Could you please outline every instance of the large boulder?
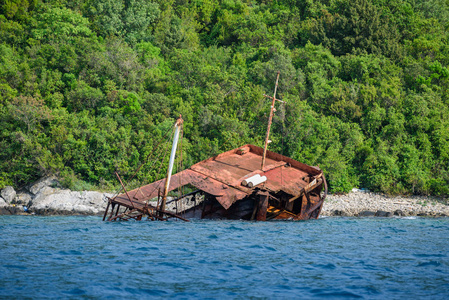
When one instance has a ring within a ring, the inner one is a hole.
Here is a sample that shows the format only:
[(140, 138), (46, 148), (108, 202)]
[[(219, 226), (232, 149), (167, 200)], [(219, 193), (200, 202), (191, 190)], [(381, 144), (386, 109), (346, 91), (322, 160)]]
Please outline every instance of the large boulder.
[(1, 197), (0, 198), (0, 207), (4, 207), (8, 205), (5, 200)]
[(7, 202), (5, 203), (10, 203), (14, 200), (16, 196), (16, 192), (12, 186), (7, 186), (3, 189), (2, 189), (0, 194), (2, 198)]
[(391, 217), (392, 215), (392, 213), (390, 212), (379, 210), (375, 213), (376, 218), (377, 217)]
[(48, 177), (44, 177), (37, 181), (33, 184), (30, 186), (29, 190), (33, 195), (37, 195), (38, 193), (42, 192), (43, 189), (49, 188), (53, 189), (60, 186), (58, 179), (54, 176), (50, 176)]
[(375, 216), (375, 212), (366, 210), (367, 211), (362, 211), (357, 215), (360, 217), (371, 217)]
[(397, 216), (404, 216), (405, 215), (403, 211), (399, 209), (398, 209), (394, 211), (394, 215)]
[(18, 192), (14, 201), (15, 204), (18, 204), (27, 206), (31, 204), (32, 199), (32, 195), (26, 192)]
[(78, 192), (67, 190), (53, 189), (48, 187), (41, 189), (41, 193), (36, 195), (32, 202), (32, 211), (57, 211), (64, 212), (68, 214), (84, 214), (95, 215), (104, 212), (107, 202), (104, 194), (99, 192), (87, 191)]

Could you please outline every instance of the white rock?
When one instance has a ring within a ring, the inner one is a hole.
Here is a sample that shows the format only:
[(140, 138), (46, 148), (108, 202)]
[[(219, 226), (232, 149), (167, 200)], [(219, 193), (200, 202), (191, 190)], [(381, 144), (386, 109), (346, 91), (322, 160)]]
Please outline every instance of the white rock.
[(32, 196), (30, 194), (26, 193), (18, 193), (16, 196), (15, 202), (19, 204), (26, 205), (28, 205), (31, 200), (32, 202)]
[(5, 188), (1, 190), (1, 196), (5, 201), (7, 203), (11, 203), (11, 201), (13, 201), (16, 196), (16, 192), (12, 186), (6, 186)]
[(55, 176), (52, 176), (48, 177), (44, 177), (39, 180), (32, 185), (29, 189), (29, 190), (32, 194), (37, 195), (43, 188), (48, 187), (53, 188), (59, 186), (59, 182)]
[(76, 213), (82, 213), (95, 214), (105, 210), (107, 202), (105, 196), (111, 196), (111, 195), (93, 191), (87, 191), (79, 192), (66, 190), (47, 188), (42, 189), (41, 191), (32, 202), (32, 207), (37, 210), (40, 209), (49, 209), (59, 211), (68, 211)]
[(3, 207), (8, 205), (5, 200), (1, 197), (0, 198), (0, 207)]

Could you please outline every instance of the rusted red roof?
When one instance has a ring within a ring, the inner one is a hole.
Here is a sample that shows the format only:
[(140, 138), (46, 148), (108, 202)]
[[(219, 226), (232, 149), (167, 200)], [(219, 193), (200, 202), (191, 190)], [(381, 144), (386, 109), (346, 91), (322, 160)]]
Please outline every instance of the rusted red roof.
[[(297, 196), (308, 183), (302, 179), (308, 175), (315, 176), (320, 174), (321, 170), (304, 164), (282, 155), (267, 150), (265, 166), (264, 170), (261, 170), (261, 164), (263, 149), (253, 145), (245, 145), (200, 162), (185, 170), (172, 176), (169, 189), (170, 191), (187, 184), (190, 184), (203, 191), (215, 196), (224, 208), (227, 209), (236, 201), (242, 199), (253, 192), (257, 188), (262, 188), (275, 193), (282, 191), (293, 196)], [(163, 179), (144, 186), (138, 189), (128, 192), (133, 201), (143, 202), (150, 199), (158, 196), (159, 190), (163, 190), (165, 179)], [(256, 174), (267, 176), (267, 181), (253, 188), (243, 187), (240, 182)], [(116, 197), (128, 200), (126, 194), (121, 194)]]

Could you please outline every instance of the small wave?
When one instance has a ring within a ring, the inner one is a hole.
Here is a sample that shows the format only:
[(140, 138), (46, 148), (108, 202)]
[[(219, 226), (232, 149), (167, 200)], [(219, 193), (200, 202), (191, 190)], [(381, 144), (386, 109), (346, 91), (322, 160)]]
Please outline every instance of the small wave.
[(68, 251), (59, 251), (58, 253), (62, 255), (82, 255), (84, 254), (79, 251), (75, 250), (70, 250)]
[(86, 291), (78, 288), (74, 288), (74, 289), (67, 291), (66, 293), (70, 295), (82, 295), (86, 294)]
[(424, 253), (422, 254), (413, 254), (413, 256), (418, 257), (426, 257), (424, 258), (431, 257), (445, 257), (448, 255), (440, 254), (430, 254)]
[(442, 264), (438, 261), (431, 261), (427, 262), (424, 262), (417, 265), (419, 267), (437, 266), (439, 266)]
[(276, 252), (277, 250), (274, 248), (269, 246), (265, 246), (265, 250), (266, 249), (270, 251)]
[(326, 264), (321, 264), (315, 265), (319, 268), (328, 270), (332, 270), (336, 269), (336, 266), (334, 264), (330, 263)]
[(260, 245), (252, 245), (248, 248), (255, 249), (262, 249), (264, 248)]
[(166, 296), (168, 293), (166, 291), (155, 289), (140, 289), (140, 291), (146, 294), (153, 296)]
[(176, 262), (163, 262), (159, 263), (160, 266), (164, 266), (178, 269), (185, 269), (185, 267)]
[(244, 270), (251, 270), (255, 268), (253, 266), (245, 265), (238, 265), (237, 267)]
[(228, 229), (238, 231), (245, 231), (245, 229), (238, 227), (237, 227), (233, 225), (228, 228)]
[(4, 265), (2, 266), (8, 269), (10, 268), (15, 269), (17, 269), (24, 270), (28, 268), (26, 266), (16, 265)]
[(288, 285), (282, 284), (281, 285), (277, 285), (276, 287), (277, 289), (286, 290), (292, 290), (292, 287)]
[(82, 228), (69, 228), (71, 229), (66, 229), (62, 231), (65, 232), (86, 232), (90, 230), (86, 228), (80, 229)]
[(345, 291), (327, 291), (330, 289), (316, 289), (312, 290), (312, 293), (317, 296), (322, 297), (335, 299), (336, 298), (345, 298), (343, 299), (352, 298), (363, 298), (363, 296), (351, 292)]
[(142, 251), (146, 251), (159, 250), (159, 248), (157, 247), (140, 247), (135, 250)]

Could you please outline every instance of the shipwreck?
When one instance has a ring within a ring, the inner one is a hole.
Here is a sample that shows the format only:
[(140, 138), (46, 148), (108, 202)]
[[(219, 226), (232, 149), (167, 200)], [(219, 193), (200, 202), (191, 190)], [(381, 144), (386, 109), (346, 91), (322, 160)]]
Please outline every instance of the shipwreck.
[[(130, 191), (128, 191), (117, 173), (122, 188), (116, 196), (109, 198), (103, 219), (108, 221), (127, 220), (161, 220), (176, 219), (186, 221), (193, 218), (210, 219), (237, 219), (262, 221), (291, 219), (296, 220), (317, 219), (320, 213), (328, 190), (324, 173), (317, 167), (312, 167), (288, 157), (268, 150), (270, 129), (276, 100), (276, 91), (278, 86), (279, 72), (278, 74), (273, 97), (267, 96), (272, 102), (264, 148), (248, 144), (199, 162), (184, 170), (172, 175), (173, 166), (178, 142), (183, 123), (181, 116), (175, 123), (173, 142), (167, 173), (165, 178)], [(174, 190), (187, 192), (173, 198), (168, 197), (169, 193)], [(166, 207), (171, 203), (171, 208)]]

